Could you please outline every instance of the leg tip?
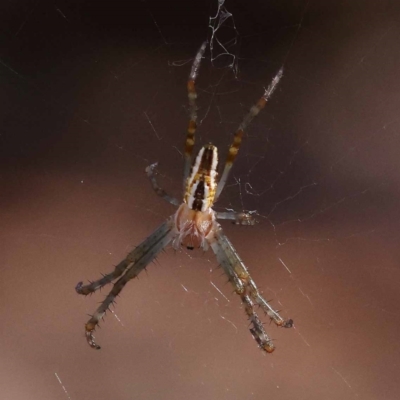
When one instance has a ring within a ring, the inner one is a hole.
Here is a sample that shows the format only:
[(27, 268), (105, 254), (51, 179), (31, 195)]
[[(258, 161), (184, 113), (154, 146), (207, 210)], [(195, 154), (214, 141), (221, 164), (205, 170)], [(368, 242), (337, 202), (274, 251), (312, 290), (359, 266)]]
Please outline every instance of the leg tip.
[(289, 328), (293, 327), (294, 323), (293, 319), (289, 319), (285, 321), (283, 325), (283, 327), (288, 328)]
[(93, 335), (93, 331), (85, 331), (86, 339), (90, 347), (96, 350), (102, 349), (101, 348), (101, 346), (96, 343)]
[(75, 289), (78, 294), (82, 294), (82, 291), (83, 283), (81, 280), (80, 283), (79, 281), (75, 287)]

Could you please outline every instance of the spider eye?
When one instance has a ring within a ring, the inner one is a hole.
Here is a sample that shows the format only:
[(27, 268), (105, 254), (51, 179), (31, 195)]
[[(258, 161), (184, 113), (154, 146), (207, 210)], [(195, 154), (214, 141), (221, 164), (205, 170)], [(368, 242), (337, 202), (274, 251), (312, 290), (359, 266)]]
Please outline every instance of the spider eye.
[(192, 246), (187, 246), (188, 251), (189, 250), (193, 250), (195, 248)]

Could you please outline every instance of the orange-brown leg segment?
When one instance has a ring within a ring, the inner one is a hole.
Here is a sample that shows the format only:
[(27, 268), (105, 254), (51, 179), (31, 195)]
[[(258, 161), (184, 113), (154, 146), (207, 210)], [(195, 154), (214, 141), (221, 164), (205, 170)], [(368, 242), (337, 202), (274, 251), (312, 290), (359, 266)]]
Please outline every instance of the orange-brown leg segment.
[(197, 94), (195, 84), (199, 72), (201, 61), (206, 49), (207, 42), (203, 42), (197, 53), (193, 62), (191, 70), (187, 84), (189, 107), (189, 122), (185, 144), (184, 155), (185, 159), (184, 172), (184, 192), (186, 188), (186, 181), (189, 175), (192, 162), (192, 157), (193, 149), (195, 142), (195, 134), (197, 126), (197, 102), (196, 104)]
[(259, 113), (264, 107), (276, 88), (283, 74), (283, 70), (281, 68), (277, 74), (274, 78), (269, 86), (265, 91), (263, 95), (256, 104), (252, 106), (250, 110), (244, 118), (234, 136), (233, 141), (229, 149), (224, 169), (217, 188), (215, 200), (216, 201), (221, 193), (227, 181), (230, 171), (238, 153), (242, 140), (244, 133), (249, 126), (252, 121)]

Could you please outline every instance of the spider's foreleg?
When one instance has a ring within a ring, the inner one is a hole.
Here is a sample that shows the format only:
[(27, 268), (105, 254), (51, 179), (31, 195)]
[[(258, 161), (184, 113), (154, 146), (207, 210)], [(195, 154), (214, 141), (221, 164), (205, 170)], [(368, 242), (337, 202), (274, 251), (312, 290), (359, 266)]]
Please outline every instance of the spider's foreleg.
[(209, 241), (212, 248), (218, 260), (234, 287), (236, 292), (240, 296), (245, 307), (245, 310), (252, 324), (250, 331), (260, 347), (267, 352), (270, 353), (274, 351), (275, 347), (270, 338), (265, 331), (263, 326), (255, 310), (253, 301), (260, 305), (270, 318), (279, 326), (290, 327), (293, 323), (292, 319), (285, 321), (260, 295), (257, 288), (248, 271), (234, 248), (218, 223), (213, 236)]
[(254, 118), (258, 115), (274, 92), (283, 74), (283, 69), (280, 69), (262, 96), (255, 105), (254, 104), (243, 119), (234, 135), (233, 141), (229, 149), (224, 169), (218, 184), (215, 199), (217, 201), (228, 179), (229, 174), (235, 160), (239, 151), (244, 133), (247, 129)]
[(172, 226), (173, 228), (173, 219), (171, 217), (163, 224), (130, 254), (134, 254), (135, 258), (130, 260), (130, 263), (122, 277), (115, 283), (112, 289), (105, 299), (97, 309), (86, 324), (86, 337), (89, 344), (92, 348), (99, 349), (101, 347), (95, 343), (93, 332), (101, 319), (124, 287), (128, 281), (138, 276), (141, 271), (152, 261), (154, 260), (158, 253), (166, 247), (172, 239), (173, 235)]
[(184, 171), (183, 188), (184, 192), (186, 188), (186, 181), (189, 175), (192, 162), (192, 157), (193, 149), (195, 142), (195, 134), (197, 127), (197, 102), (196, 104), (197, 94), (195, 84), (197, 77), (198, 77), (201, 61), (204, 54), (207, 46), (207, 42), (205, 40), (200, 47), (194, 59), (191, 70), (188, 80), (187, 84), (189, 108), (189, 123), (186, 138), (184, 152)]
[(158, 184), (156, 178), (157, 171), (157, 167), (158, 163), (153, 163), (146, 168), (146, 172), (147, 176), (151, 183), (153, 189), (156, 193), (156, 194), (164, 199), (168, 202), (173, 205), (178, 206), (182, 203), (181, 202), (167, 194), (164, 189), (161, 188)]

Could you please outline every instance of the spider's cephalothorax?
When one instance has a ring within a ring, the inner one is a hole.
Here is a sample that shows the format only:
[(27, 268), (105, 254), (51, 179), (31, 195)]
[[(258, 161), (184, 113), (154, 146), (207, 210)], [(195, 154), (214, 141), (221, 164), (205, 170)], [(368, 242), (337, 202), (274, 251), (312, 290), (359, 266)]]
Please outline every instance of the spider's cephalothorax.
[(273, 351), (275, 347), (272, 341), (265, 331), (262, 323), (254, 309), (256, 303), (277, 326), (290, 327), (294, 324), (291, 319), (284, 320), (261, 295), (240, 257), (218, 223), (216, 219), (227, 219), (242, 225), (254, 225), (254, 220), (251, 213), (215, 212), (212, 208), (224, 187), (240, 147), (243, 135), (252, 120), (263, 108), (275, 89), (282, 76), (282, 69), (276, 75), (264, 94), (245, 116), (234, 135), (220, 180), (217, 183), (217, 171), (218, 159), (217, 148), (211, 144), (203, 146), (192, 164), (192, 156), (195, 139), (197, 112), (195, 82), (199, 71), (201, 60), (208, 45), (205, 41), (200, 48), (193, 62), (187, 85), (189, 103), (190, 117), (185, 146), (184, 187), (183, 203), (170, 196), (158, 185), (156, 178), (156, 164), (151, 165), (145, 169), (156, 193), (175, 206), (179, 206), (177, 211), (172, 215), (144, 241), (126, 256), (115, 268), (112, 272), (95, 281), (85, 285), (81, 282), (77, 283), (76, 290), (79, 294), (87, 295), (110, 283), (115, 282), (110, 292), (86, 324), (85, 329), (87, 341), (92, 348), (99, 349), (94, 339), (93, 332), (101, 319), (129, 280), (135, 278), (166, 247), (171, 243), (176, 250), (182, 245), (189, 249), (200, 248), (206, 250), (210, 247), (243, 303), (245, 311), (251, 324), (250, 331), (260, 348), (269, 353)]
[(216, 193), (217, 185), (217, 178), (218, 152), (216, 147), (211, 144), (209, 144), (202, 147), (194, 161), (188, 178), (186, 184), (186, 189), (184, 197), (184, 201), (188, 206), (192, 210), (204, 212), (213, 205)]

